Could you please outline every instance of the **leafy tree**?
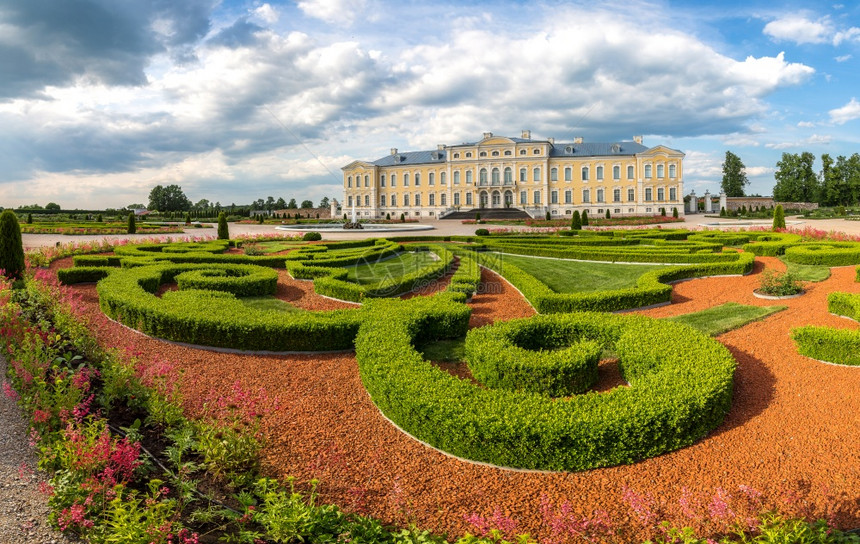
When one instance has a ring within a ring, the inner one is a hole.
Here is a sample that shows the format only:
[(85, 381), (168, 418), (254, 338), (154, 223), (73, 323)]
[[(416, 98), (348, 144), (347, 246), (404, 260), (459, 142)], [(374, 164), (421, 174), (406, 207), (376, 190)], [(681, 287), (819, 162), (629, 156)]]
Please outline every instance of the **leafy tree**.
[(580, 214), (578, 210), (574, 210), (573, 213), (571, 223), (571, 230), (581, 230), (582, 227)]
[(319, 204), (319, 208), (327, 208), (331, 206), (330, 200), (328, 196), (324, 196), (326, 197), (323, 197)]
[(773, 216), (773, 229), (785, 229), (786, 226), (783, 207), (781, 204), (776, 206)]
[(128, 216), (128, 220), (127, 233), (130, 234), (135, 234), (136, 232), (136, 222), (135, 215), (132, 211)]
[(102, 214), (97, 214), (95, 221), (100, 223), (103, 222), (103, 218)]
[(202, 199), (193, 205), (195, 209), (205, 210), (209, 208), (210, 204), (210, 202), (206, 199)]
[(50, 211), (60, 211), (61, 209), (60, 205), (53, 202), (48, 202), (50, 203), (46, 204), (44, 209)]
[(133, 203), (126, 206), (125, 209), (131, 210), (138, 209), (143, 209), (147, 207), (143, 204), (137, 203)]
[(783, 153), (782, 158), (777, 164), (777, 170), (774, 175), (777, 182), (773, 190), (774, 200), (782, 202), (817, 202), (819, 193), (818, 179), (813, 170), (814, 154), (807, 152), (800, 154)]
[(582, 226), (588, 226), (589, 223), (588, 220), (587, 210), (583, 210), (581, 217)]
[(287, 205), (287, 209), (297, 209), (298, 207), (297, 203), (295, 198), (291, 198), (288, 204)]
[(227, 219), (225, 212), (220, 212), (218, 218), (217, 239), (229, 240), (229, 233)]
[(265, 209), (269, 211), (275, 209), (275, 204), (276, 202), (273, 196), (268, 196), (266, 202)]
[(287, 204), (283, 197), (279, 197), (275, 203), (275, 208), (278, 209), (282, 209), (286, 208)]
[(151, 190), (149, 197), (149, 204), (148, 208), (152, 210), (157, 210), (161, 212), (168, 211), (183, 211), (191, 209), (191, 203), (179, 185), (169, 185), (165, 187), (158, 185)]
[(300, 207), (303, 209), (311, 209), (315, 206), (313, 206), (313, 202), (310, 200), (303, 200)]
[(25, 266), (25, 260), (20, 227), (16, 214), (11, 210), (4, 210), (0, 215), (0, 269), (7, 278), (14, 280), (21, 279)]
[(723, 175), (721, 183), (721, 190), (729, 197), (740, 197), (744, 196), (744, 187), (750, 184), (745, 171), (745, 165), (738, 156), (729, 151), (726, 151), (725, 160), (722, 165)]

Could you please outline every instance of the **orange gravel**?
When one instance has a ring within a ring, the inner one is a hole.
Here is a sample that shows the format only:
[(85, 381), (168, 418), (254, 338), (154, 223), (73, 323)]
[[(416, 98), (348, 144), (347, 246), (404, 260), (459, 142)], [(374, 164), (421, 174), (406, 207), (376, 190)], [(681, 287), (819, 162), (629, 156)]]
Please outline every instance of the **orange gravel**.
[[(93, 284), (76, 287), (93, 315), (94, 329), (103, 343), (142, 351), (144, 360), (173, 360), (184, 372), (182, 389), (189, 405), (227, 390), (238, 380), (245, 389), (266, 391), (272, 405), (279, 403), (279, 409), (262, 420), (268, 441), (263, 460), (266, 471), (279, 476), (293, 475), (302, 480), (320, 478), (321, 499), (401, 525), (413, 523), (425, 529), (457, 535), (473, 528), (463, 519), (472, 512), (490, 516), (495, 510), (518, 521), (517, 531), (544, 537), (549, 533), (541, 514), (542, 496), (556, 506), (569, 501), (572, 512), (584, 517), (602, 509), (615, 521), (620, 542), (646, 535), (622, 496), (627, 488), (661, 501), (670, 520), (680, 512), (678, 501), (684, 487), (690, 493), (710, 497), (719, 489), (734, 495), (742, 484), (764, 492), (768, 504), (779, 503), (793, 511), (832, 516), (841, 527), (860, 527), (857, 492), (860, 487), (860, 411), (856, 410), (860, 379), (860, 369), (823, 364), (798, 355), (788, 335), (791, 328), (804, 323), (854, 329), (855, 323), (827, 314), (826, 293), (837, 290), (860, 292), (853, 267), (834, 269), (831, 279), (811, 286), (803, 297), (784, 301), (765, 301), (752, 296), (763, 267), (782, 268), (777, 259), (763, 258), (751, 276), (697, 279), (676, 284), (671, 305), (641, 312), (658, 318), (700, 310), (730, 301), (756, 305), (787, 304), (787, 310), (718, 337), (738, 359), (734, 404), (725, 422), (708, 437), (689, 447), (631, 465), (574, 473), (541, 473), (512, 471), (459, 461), (422, 445), (389, 424), (372, 404), (361, 383), (353, 354), (269, 356), (233, 355), (172, 345), (134, 333), (100, 316)], [(534, 314), (532, 309), (515, 289), (492, 273), (484, 271), (485, 293), (474, 296), (472, 326)], [(313, 294), (285, 282), (279, 293), (301, 307), (316, 307)]]

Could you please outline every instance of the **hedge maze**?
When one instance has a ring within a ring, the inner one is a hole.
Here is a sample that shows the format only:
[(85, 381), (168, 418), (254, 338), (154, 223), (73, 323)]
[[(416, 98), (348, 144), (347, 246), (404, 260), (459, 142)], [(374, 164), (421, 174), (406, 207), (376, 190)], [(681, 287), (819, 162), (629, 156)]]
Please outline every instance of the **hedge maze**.
[[(720, 424), (730, 408), (735, 360), (721, 344), (686, 325), (636, 316), (613, 315), (609, 312), (669, 302), (673, 281), (704, 276), (750, 273), (756, 255), (780, 255), (792, 262), (833, 266), (860, 264), (860, 243), (804, 243), (797, 234), (766, 232), (695, 232), (659, 229), (630, 231), (565, 231), (553, 236), (417, 237), (306, 244), (284, 255), (253, 256), (226, 252), (234, 244), (226, 240), (178, 244), (119, 245), (111, 256), (77, 256), (73, 267), (57, 272), (62, 283), (96, 282), (102, 311), (116, 321), (155, 337), (205, 346), (272, 351), (355, 350), (362, 380), (377, 408), (405, 431), (439, 449), (470, 460), (526, 469), (581, 470), (633, 462), (692, 444)], [(665, 268), (641, 274), (635, 287), (590, 292), (556, 293), (527, 270), (505, 261), (506, 254), (586, 261), (666, 264)], [(515, 286), (541, 315), (468, 330), (471, 307), (464, 303), (480, 288), (482, 267), (494, 270)], [(285, 269), (295, 279), (312, 281), (316, 294), (361, 303), (360, 309), (286, 312), (251, 309), (240, 298), (275, 294), (279, 269)], [(819, 359), (860, 365), (860, 332), (804, 327), (792, 331), (800, 353)], [(468, 368), (481, 386), (450, 375), (424, 359), (414, 347), (435, 339), (464, 338)], [(401, 258), (411, 252), (428, 252), (434, 257), (414, 270), (362, 283), (350, 281), (349, 268)], [(597, 364), (608, 350), (618, 357), (618, 366), (629, 385), (600, 393), (589, 391), (597, 379)], [(856, 319), (860, 316), (860, 295), (832, 293), (830, 311)], [(445, 291), (401, 301), (396, 296), (422, 287), (450, 273)], [(169, 283), (179, 288), (156, 294)]]

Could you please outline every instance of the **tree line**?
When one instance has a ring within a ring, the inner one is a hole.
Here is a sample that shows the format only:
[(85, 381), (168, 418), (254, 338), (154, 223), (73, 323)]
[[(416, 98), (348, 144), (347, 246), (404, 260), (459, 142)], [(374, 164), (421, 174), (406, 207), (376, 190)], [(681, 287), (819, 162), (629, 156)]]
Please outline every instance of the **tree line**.
[[(260, 211), (264, 210), (270, 212), (275, 210), (290, 209), (311, 209), (315, 207), (311, 200), (304, 200), (299, 205), (294, 197), (288, 201), (281, 197), (276, 199), (270, 195), (266, 199), (260, 198), (249, 204), (238, 205), (234, 203), (229, 205), (223, 205), (219, 202), (211, 202), (207, 199), (202, 199), (194, 203), (186, 196), (179, 185), (172, 185), (164, 186), (158, 185), (150, 191), (147, 209), (163, 212), (196, 212), (209, 213), (215, 215), (223, 211), (233, 214), (242, 214), (242, 212)], [(331, 203), (327, 196), (320, 201), (318, 208), (327, 208)]]
[[(774, 177), (776, 182), (773, 189), (773, 200), (780, 202), (813, 202), (825, 207), (842, 206), (851, 206), (860, 203), (860, 154), (855, 153), (849, 157), (840, 155), (835, 160), (828, 154), (821, 154), (821, 170), (816, 172), (814, 168), (815, 155), (809, 152), (800, 153), (783, 153), (780, 161), (777, 162)], [(722, 190), (729, 197), (745, 197), (744, 188), (749, 184), (743, 163), (737, 155), (728, 150), (723, 166)]]

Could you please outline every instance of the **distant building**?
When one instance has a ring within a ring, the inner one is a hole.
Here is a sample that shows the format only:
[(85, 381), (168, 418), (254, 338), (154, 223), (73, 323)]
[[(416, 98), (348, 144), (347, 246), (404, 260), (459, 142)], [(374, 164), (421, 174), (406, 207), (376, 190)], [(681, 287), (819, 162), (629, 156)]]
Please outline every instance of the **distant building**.
[(401, 152), (395, 148), (386, 156), (371, 162), (356, 160), (343, 167), (344, 211), (351, 210), (354, 204), (358, 218), (378, 218), (386, 215), (416, 217), (439, 218), (455, 210), (490, 208), (520, 208), (533, 217), (544, 217), (547, 211), (553, 218), (569, 218), (574, 210), (588, 210), (589, 214), (602, 214), (608, 209), (612, 215), (657, 215), (663, 207), (670, 215), (674, 207), (683, 215), (683, 152), (663, 146), (646, 147), (639, 136), (630, 141), (591, 143), (579, 138), (567, 143), (557, 143), (552, 139), (532, 139), (529, 131), (523, 131), (521, 138), (504, 137), (485, 132), (480, 141), (455, 145), (439, 145), (436, 150)]

